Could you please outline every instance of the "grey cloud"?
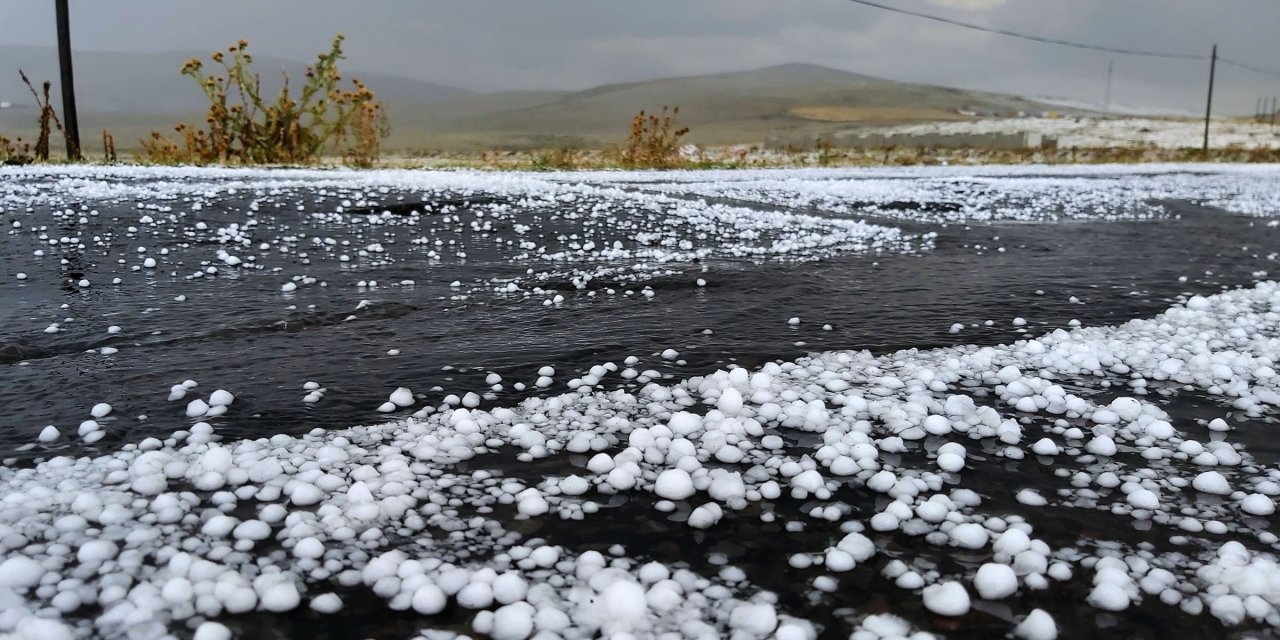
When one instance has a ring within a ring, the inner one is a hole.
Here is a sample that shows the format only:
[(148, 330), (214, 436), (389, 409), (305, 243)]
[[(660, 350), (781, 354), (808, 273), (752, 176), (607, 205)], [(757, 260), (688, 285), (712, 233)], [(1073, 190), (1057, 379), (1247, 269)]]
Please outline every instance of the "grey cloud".
[[(390, 72), (478, 90), (569, 88), (658, 77), (742, 69), (791, 62), (810, 62), (888, 78), (1016, 93), (1101, 101), (1108, 59), (1116, 61), (1115, 102), (1195, 111), (1202, 102), (1207, 69), (1201, 62), (1161, 61), (1071, 50), (951, 27), (836, 0), (653, 0), (627, 3), (604, 0), (382, 0), (367, 2), (328, 0), (223, 0), (211, 4), (168, 0), (72, 0), (74, 35), (78, 50), (207, 51), (246, 37), (261, 54), (306, 60), (325, 47), (333, 33), (348, 34), (349, 68)], [(1234, 0), (1229, 3), (1176, 0), (885, 0), (889, 4), (998, 27), (1111, 46), (1204, 53), (1217, 41), (1224, 55), (1260, 66), (1280, 69), (1273, 38), (1280, 21), (1280, 4), (1271, 0)], [(0, 6), (0, 44), (53, 44), (52, 3), (47, 0), (5, 0)], [(1250, 113), (1256, 96), (1280, 93), (1280, 80), (1223, 67), (1220, 107)]]

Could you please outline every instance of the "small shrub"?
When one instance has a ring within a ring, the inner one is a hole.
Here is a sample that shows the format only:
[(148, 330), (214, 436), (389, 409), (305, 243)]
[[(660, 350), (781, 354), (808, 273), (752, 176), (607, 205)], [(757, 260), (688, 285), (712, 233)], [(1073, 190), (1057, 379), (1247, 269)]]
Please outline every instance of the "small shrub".
[[(32, 83), (23, 71), (19, 70), (19, 75), (32, 94), (39, 109), (39, 133), (34, 146), (34, 159), (41, 162), (49, 161), (50, 141), (50, 136), (54, 127), (65, 135), (65, 131), (57, 117), (55, 109), (51, 105), (50, 94), (51, 82), (46, 81), (42, 84), (43, 96), (37, 91)], [(78, 157), (78, 150), (73, 150), (72, 157)]]
[(104, 162), (109, 164), (112, 163), (116, 163), (118, 159), (113, 136), (105, 128), (102, 133), (102, 137), (104, 156)]
[(825, 167), (829, 166), (834, 162), (836, 155), (833, 151), (833, 144), (828, 140), (824, 138), (817, 141), (818, 155), (817, 160), (819, 165)]
[(531, 168), (538, 171), (561, 170), (570, 170), (580, 168), (584, 160), (578, 150), (571, 146), (565, 146), (555, 149), (542, 151), (535, 154), (531, 162)]
[(305, 83), (296, 99), (291, 92), (288, 75), (284, 75), (281, 91), (271, 100), (262, 95), (260, 77), (251, 71), (252, 57), (247, 51), (248, 42), (243, 40), (223, 51), (214, 52), (210, 59), (221, 67), (216, 73), (205, 74), (204, 63), (195, 58), (186, 62), (180, 72), (196, 81), (210, 103), (203, 129), (180, 123), (175, 129), (177, 140), (155, 132), (141, 143), (143, 160), (158, 163), (179, 163), (301, 164), (317, 161), (327, 152), (339, 153), (348, 162), (363, 166), (371, 165), (378, 157), (381, 140), (390, 133), (384, 109), (370, 89), (355, 79), (350, 89), (341, 89), (337, 62), (344, 57), (341, 46), (344, 36), (336, 36), (329, 51), (318, 56), (316, 63), (307, 70)]
[(21, 138), (12, 140), (0, 134), (0, 163), (7, 165), (22, 165), (29, 164), (34, 161), (31, 155), (31, 144), (23, 142)]
[(660, 169), (677, 167), (685, 164), (679, 153), (681, 138), (689, 132), (688, 127), (676, 127), (676, 121), (679, 111), (678, 107), (669, 110), (667, 106), (663, 106), (661, 115), (647, 114), (642, 110), (632, 120), (626, 146), (620, 157), (621, 165), (631, 168), (653, 168)]

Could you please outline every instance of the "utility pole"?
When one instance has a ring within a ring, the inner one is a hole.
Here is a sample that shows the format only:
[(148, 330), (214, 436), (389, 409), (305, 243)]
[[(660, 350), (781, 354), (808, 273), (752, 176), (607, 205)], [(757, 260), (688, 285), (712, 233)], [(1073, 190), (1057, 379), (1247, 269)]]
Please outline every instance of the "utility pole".
[(80, 142), (75, 98), (69, 21), (68, 0), (55, 0), (59, 58), (61, 79), (61, 89), (63, 104), (63, 123), (65, 128), (68, 160), (75, 161), (81, 158)]
[(1214, 77), (1216, 69), (1217, 51), (1217, 47), (1215, 43), (1212, 48), (1207, 101), (1206, 105), (1204, 133), (1202, 150), (1207, 160), (1209, 145), (1209, 133), (1214, 81)]
[(1113, 72), (1113, 60), (1109, 60), (1106, 85), (1103, 106), (1103, 113), (1109, 115), (1110, 111), (1111, 96)]

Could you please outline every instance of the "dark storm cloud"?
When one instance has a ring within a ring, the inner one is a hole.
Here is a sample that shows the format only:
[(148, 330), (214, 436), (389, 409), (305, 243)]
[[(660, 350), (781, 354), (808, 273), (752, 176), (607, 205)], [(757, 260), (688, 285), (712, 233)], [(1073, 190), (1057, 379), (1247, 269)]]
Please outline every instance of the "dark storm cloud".
[[(246, 37), (259, 53), (305, 60), (325, 47), (332, 33), (346, 33), (351, 68), (385, 71), (478, 90), (580, 88), (603, 83), (751, 68), (790, 62), (810, 62), (894, 79), (1100, 102), (1108, 60), (1115, 60), (1114, 102), (1194, 111), (1202, 106), (1207, 63), (1145, 59), (1073, 50), (961, 29), (835, 0), (656, 0), (623, 3), (606, 0), (371, 0), (223, 0), (207, 3), (166, 0), (95, 0), (72, 2), (75, 43), (80, 50), (206, 51)], [(1204, 54), (1215, 41), (1230, 58), (1270, 68), (1280, 68), (1274, 36), (1280, 24), (1280, 4), (1272, 0), (1124, 0), (883, 0), (890, 4), (991, 26), (1110, 46)], [(4, 0), (0, 5), (0, 44), (50, 44), (54, 41), (50, 0)], [(1249, 113), (1257, 96), (1280, 93), (1280, 80), (1221, 67), (1221, 107)]]

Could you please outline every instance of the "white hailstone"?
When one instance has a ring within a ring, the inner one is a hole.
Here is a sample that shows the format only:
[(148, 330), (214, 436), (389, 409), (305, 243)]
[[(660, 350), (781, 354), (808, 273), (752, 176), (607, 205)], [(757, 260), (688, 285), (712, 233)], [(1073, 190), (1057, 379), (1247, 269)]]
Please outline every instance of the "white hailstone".
[(1116, 445), (1113, 439), (1104, 435), (1099, 435), (1090, 440), (1085, 447), (1086, 451), (1095, 455), (1107, 457), (1111, 457), (1115, 455), (1117, 451)]
[(323, 543), (315, 537), (308, 537), (300, 540), (296, 543), (293, 549), (293, 554), (297, 557), (303, 559), (318, 559), (324, 556), (325, 550)]
[(1207, 425), (1210, 430), (1222, 432), (1230, 430), (1229, 424), (1224, 420), (1220, 418), (1216, 418), (1211, 421)]
[(399, 387), (389, 395), (389, 401), (397, 407), (408, 407), (414, 404), (414, 398), (411, 390), (405, 387)]
[(317, 504), (324, 498), (324, 492), (314, 485), (306, 483), (297, 483), (290, 492), (290, 501), (297, 506), (309, 506)]
[(856, 563), (850, 554), (837, 548), (831, 548), (827, 550), (824, 560), (824, 565), (829, 571), (840, 572), (845, 572), (851, 570), (855, 567)]
[(201, 531), (204, 535), (216, 538), (224, 538), (233, 531), (238, 522), (234, 517), (223, 515), (216, 515), (208, 520), (202, 527)]
[(1032, 548), (1032, 542), (1029, 536), (1025, 531), (1015, 528), (1009, 528), (999, 535), (993, 543), (992, 546), (994, 552), (1007, 555), (1011, 557)]
[(395, 411), (398, 407), (393, 403), (389, 401), (381, 404), (377, 409), (378, 412), (387, 413)]
[(92, 540), (83, 544), (77, 551), (76, 557), (79, 562), (83, 564), (92, 564), (101, 563), (114, 558), (118, 552), (118, 548), (116, 544), (107, 540)]
[(952, 428), (951, 421), (944, 416), (938, 415), (930, 415), (925, 418), (922, 425), (926, 432), (933, 435), (938, 436), (946, 435), (952, 432)]
[(728, 416), (733, 416), (741, 413), (744, 405), (742, 396), (740, 392), (733, 388), (728, 388), (723, 391), (717, 401), (717, 408), (723, 413)]
[(231, 534), (238, 540), (251, 540), (256, 541), (263, 540), (271, 536), (271, 526), (262, 520), (253, 519), (243, 521), (236, 526)]
[(234, 402), (235, 396), (231, 393), (223, 389), (219, 389), (211, 393), (208, 403), (211, 407), (228, 406)]
[(1024, 640), (1056, 640), (1058, 633), (1057, 626), (1051, 615), (1045, 611), (1037, 608), (1031, 611), (1024, 620), (1015, 627), (1014, 634)]
[[(524, 640), (532, 634), (534, 627), (534, 616), (536, 612), (533, 606), (525, 602), (517, 602), (501, 607), (493, 612), (491, 636), (494, 640)], [(643, 604), (643, 592), (640, 600)]]
[(559, 550), (555, 547), (544, 545), (535, 549), (530, 553), (529, 558), (539, 567), (544, 568), (548, 568), (556, 564), (559, 559)]
[(206, 415), (209, 411), (210, 407), (204, 400), (198, 398), (188, 403), (186, 410), (187, 417), (201, 417)]
[(291, 292), (296, 291), (297, 287), (296, 283), (292, 282), (287, 282), (281, 286), (281, 292)]
[(484, 582), (471, 582), (459, 591), (456, 596), (459, 605), (465, 608), (472, 609), (487, 609), (494, 601), (492, 586)]
[(719, 505), (715, 503), (707, 503), (696, 508), (691, 512), (688, 518), (687, 524), (691, 527), (699, 529), (707, 529), (716, 524), (723, 516), (723, 511)]
[(96, 419), (104, 418), (106, 416), (111, 413), (112, 409), (111, 405), (106, 403), (98, 403), (93, 406), (90, 412), (91, 416)]
[(520, 514), (531, 517), (542, 515), (548, 512), (550, 507), (548, 503), (539, 491), (535, 488), (528, 488), (517, 495), (517, 510)]
[(973, 549), (979, 549), (985, 546), (989, 540), (989, 534), (985, 527), (980, 524), (974, 523), (963, 523), (952, 528), (949, 535), (951, 544), (962, 548)]
[(1159, 497), (1152, 491), (1142, 488), (1137, 488), (1130, 492), (1126, 497), (1127, 502), (1136, 509), (1154, 510), (1159, 509), (1160, 505)]
[(318, 613), (325, 614), (333, 614), (341, 611), (343, 607), (343, 603), (341, 599), (337, 594), (331, 593), (326, 593), (315, 596), (310, 603), (310, 608)]
[(1229, 495), (1231, 491), (1228, 481), (1222, 474), (1216, 471), (1206, 471), (1196, 476), (1192, 481), (1192, 485), (1195, 490), (1203, 493), (1217, 495)]
[(279, 580), (264, 590), (260, 595), (260, 606), (267, 611), (278, 612), (285, 612), (297, 608), (301, 602), (301, 597), (295, 584), (288, 580)]
[(660, 353), (662, 357), (667, 360), (676, 360), (679, 356), (679, 352), (673, 349), (669, 348)]
[(670, 500), (683, 500), (693, 495), (695, 491), (692, 479), (688, 472), (678, 468), (664, 470), (658, 477), (655, 483), (654, 491), (658, 496)]
[(1087, 597), (1087, 602), (1093, 607), (1109, 611), (1121, 611), (1127, 609), (1130, 604), (1130, 599), (1124, 588), (1110, 581), (1097, 584)]
[(415, 612), (424, 615), (433, 615), (443, 610), (447, 603), (447, 596), (441, 588), (433, 583), (427, 583), (420, 586), (414, 591), (409, 604)]
[(1016, 494), (1016, 498), (1019, 503), (1029, 506), (1044, 506), (1049, 502), (1034, 489), (1022, 489)]
[(1275, 502), (1269, 497), (1260, 493), (1253, 493), (1242, 499), (1240, 503), (1240, 508), (1247, 513), (1257, 516), (1267, 516), (1275, 513)]
[(950, 452), (939, 454), (936, 461), (939, 467), (944, 471), (953, 473), (961, 471), (965, 465), (965, 456)]
[(61, 435), (59, 431), (56, 427), (51, 425), (44, 427), (38, 436), (39, 443), (49, 443), (58, 439)]
[(190, 581), (185, 577), (180, 576), (171, 578), (165, 582), (161, 592), (162, 598), (171, 604), (178, 605), (189, 602), (194, 596), (194, 588)]
[(789, 325), (794, 326), (798, 325), (802, 322), (799, 317), (791, 317), (787, 321)]
[(601, 593), (598, 599), (598, 605), (609, 621), (616, 623), (624, 623), (620, 626), (628, 627), (642, 620), (646, 614), (648, 609), (645, 590), (640, 584), (629, 579), (624, 578), (615, 581), (607, 586)]
[(493, 579), (492, 586), (494, 598), (499, 604), (510, 604), (524, 599), (528, 591), (528, 586), (524, 579), (518, 574), (513, 572), (506, 572)]
[(588, 480), (576, 475), (571, 475), (562, 479), (559, 483), (560, 490), (564, 495), (575, 496), (584, 494), (590, 489), (590, 484)]
[(924, 588), (922, 594), (924, 606), (930, 611), (936, 614), (946, 616), (962, 616), (970, 610), (970, 598), (966, 590), (960, 583), (953, 581), (944, 581)]
[(765, 603), (741, 604), (730, 612), (729, 626), (733, 629), (745, 632), (754, 637), (766, 637), (776, 629), (778, 624), (778, 618), (776, 610), (771, 604)]
[(193, 640), (231, 640), (233, 636), (231, 630), (221, 623), (211, 621), (207, 621), (200, 624), (193, 636)]
[(7, 587), (17, 589), (24, 589), (32, 587), (38, 584), (45, 573), (44, 567), (34, 560), (24, 556), (12, 556), (0, 564), (0, 587)]
[(1036, 455), (1049, 456), (1057, 455), (1060, 451), (1058, 445), (1052, 440), (1048, 438), (1043, 438), (1033, 444), (1032, 449)]
[(1017, 576), (1013, 568), (1005, 564), (997, 563), (986, 563), (979, 568), (974, 577), (974, 585), (979, 594), (983, 599), (992, 600), (1002, 599), (1011, 595), (1017, 591), (1018, 587)]

